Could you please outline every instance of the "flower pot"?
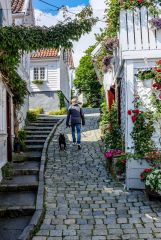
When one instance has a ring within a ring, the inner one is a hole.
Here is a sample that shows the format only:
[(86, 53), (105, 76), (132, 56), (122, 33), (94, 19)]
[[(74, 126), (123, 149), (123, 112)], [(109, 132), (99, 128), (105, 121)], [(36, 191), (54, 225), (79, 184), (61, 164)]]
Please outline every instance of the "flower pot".
[(158, 193), (152, 190), (151, 189), (150, 187), (145, 185), (145, 191), (150, 201), (153, 200), (161, 200), (161, 195)]
[(147, 80), (143, 80), (143, 86), (147, 88), (152, 88), (153, 83), (153, 79), (145, 79)]
[(110, 158), (106, 158), (106, 166), (107, 170), (111, 172), (112, 168), (112, 162), (113, 158), (112, 157)]

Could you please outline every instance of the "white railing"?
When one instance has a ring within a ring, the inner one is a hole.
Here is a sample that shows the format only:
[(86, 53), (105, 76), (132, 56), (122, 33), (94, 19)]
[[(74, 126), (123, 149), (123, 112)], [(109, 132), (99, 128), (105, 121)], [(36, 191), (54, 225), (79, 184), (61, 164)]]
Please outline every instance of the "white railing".
[(161, 50), (161, 30), (152, 30), (150, 26), (149, 21), (153, 18), (145, 7), (143, 7), (140, 9), (137, 8), (135, 11), (127, 10), (122, 10), (120, 14), (120, 37), (119, 35), (120, 45), (122, 51), (126, 51), (145, 50), (157, 50), (157, 49)]

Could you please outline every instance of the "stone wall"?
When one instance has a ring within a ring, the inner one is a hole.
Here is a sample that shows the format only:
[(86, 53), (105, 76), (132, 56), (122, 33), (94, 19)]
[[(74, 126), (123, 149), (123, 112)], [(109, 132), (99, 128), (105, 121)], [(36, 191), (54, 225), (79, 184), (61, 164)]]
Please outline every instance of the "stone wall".
[(33, 92), (35, 93), (31, 93), (29, 99), (29, 107), (30, 109), (34, 109), (40, 107), (42, 107), (44, 109), (45, 113), (46, 113), (53, 110), (53, 111), (61, 109), (59, 107), (59, 100), (57, 92)]

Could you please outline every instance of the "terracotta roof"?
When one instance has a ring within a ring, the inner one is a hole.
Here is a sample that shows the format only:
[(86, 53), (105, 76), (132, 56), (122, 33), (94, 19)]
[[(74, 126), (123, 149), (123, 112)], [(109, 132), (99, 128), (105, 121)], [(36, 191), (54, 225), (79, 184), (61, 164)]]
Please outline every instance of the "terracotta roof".
[(42, 58), (55, 57), (59, 56), (59, 50), (58, 49), (50, 48), (48, 49), (42, 49), (39, 51), (32, 54), (31, 56), (32, 60), (34, 58)]
[(25, 1), (26, 0), (11, 0), (11, 7), (13, 15), (14, 13), (18, 13), (22, 11)]

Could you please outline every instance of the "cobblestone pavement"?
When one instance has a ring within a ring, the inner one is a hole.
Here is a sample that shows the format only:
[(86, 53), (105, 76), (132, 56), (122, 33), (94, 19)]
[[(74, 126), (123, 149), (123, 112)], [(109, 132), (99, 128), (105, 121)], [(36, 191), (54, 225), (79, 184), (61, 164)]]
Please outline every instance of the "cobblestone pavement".
[(95, 114), (86, 116), (86, 125), (83, 129), (82, 140), (82, 150), (78, 151), (76, 147), (71, 147), (68, 141), (67, 152), (60, 152), (58, 146), (58, 136), (60, 132), (65, 132), (69, 140), (71, 140), (70, 130), (65, 128), (65, 122), (59, 127), (49, 148), (49, 159), (47, 164), (45, 177), (46, 179), (46, 215), (40, 229), (33, 240), (82, 240), (131, 239), (129, 240), (140, 239), (161, 239), (161, 204), (156, 201), (149, 202), (144, 193), (139, 191), (126, 192), (120, 184), (112, 180), (105, 167), (104, 159), (100, 150), (100, 132), (98, 128), (98, 115)]

